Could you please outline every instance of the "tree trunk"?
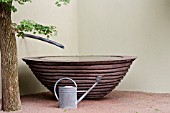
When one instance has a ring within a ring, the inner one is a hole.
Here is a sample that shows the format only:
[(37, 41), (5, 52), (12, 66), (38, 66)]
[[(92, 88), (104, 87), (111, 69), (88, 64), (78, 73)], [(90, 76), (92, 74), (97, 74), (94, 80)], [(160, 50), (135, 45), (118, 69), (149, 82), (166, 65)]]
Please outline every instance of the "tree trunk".
[(0, 37), (1, 55), (1, 66), (2, 84), (2, 110), (7, 111), (13, 111), (20, 110), (21, 108), (21, 104), (19, 91), (18, 76), (18, 68), (17, 57), (17, 53), (16, 40), (15, 35), (11, 26), (11, 12), (9, 9), (9, 5), (2, 3), (0, 3)]

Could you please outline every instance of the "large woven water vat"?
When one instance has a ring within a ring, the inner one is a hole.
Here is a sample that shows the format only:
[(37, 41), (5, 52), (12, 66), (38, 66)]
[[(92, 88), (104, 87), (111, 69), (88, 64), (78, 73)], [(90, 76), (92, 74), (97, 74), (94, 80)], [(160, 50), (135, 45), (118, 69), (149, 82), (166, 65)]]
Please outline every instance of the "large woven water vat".
[[(39, 81), (52, 92), (53, 92), (53, 88), (56, 81), (61, 78), (63, 77), (67, 77), (71, 78), (77, 82), (78, 86), (78, 90), (88, 90), (95, 82), (97, 76), (99, 75), (103, 76), (102, 80), (101, 81), (86, 97), (86, 98), (91, 99), (97, 99), (103, 97), (113, 90), (120, 82), (126, 74), (132, 63), (136, 58), (137, 57), (123, 56), (46, 56), (42, 57), (35, 57), (23, 58), (23, 59), (30, 68)], [(72, 83), (68, 81), (63, 81), (59, 84), (63, 86), (68, 85), (72, 85)], [(77, 96), (81, 96), (84, 92), (79, 92)]]

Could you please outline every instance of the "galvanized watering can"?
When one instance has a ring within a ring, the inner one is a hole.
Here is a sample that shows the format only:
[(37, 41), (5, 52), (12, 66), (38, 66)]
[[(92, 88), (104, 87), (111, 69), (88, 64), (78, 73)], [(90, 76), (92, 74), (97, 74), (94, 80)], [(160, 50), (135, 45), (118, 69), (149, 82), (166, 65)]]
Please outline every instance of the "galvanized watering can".
[[(72, 79), (67, 77), (62, 78), (57, 81), (54, 86), (54, 93), (56, 97), (59, 102), (59, 108), (72, 109), (77, 108), (77, 104), (93, 89), (101, 80), (102, 76), (97, 76), (96, 79), (96, 81), (91, 88), (86, 91), (77, 91), (77, 86), (76, 82)], [(75, 86), (59, 86), (59, 91), (58, 89), (59, 98), (56, 92), (56, 88), (58, 84), (61, 80), (69, 80), (73, 82)], [(86, 92), (80, 97), (77, 101), (77, 92)]]

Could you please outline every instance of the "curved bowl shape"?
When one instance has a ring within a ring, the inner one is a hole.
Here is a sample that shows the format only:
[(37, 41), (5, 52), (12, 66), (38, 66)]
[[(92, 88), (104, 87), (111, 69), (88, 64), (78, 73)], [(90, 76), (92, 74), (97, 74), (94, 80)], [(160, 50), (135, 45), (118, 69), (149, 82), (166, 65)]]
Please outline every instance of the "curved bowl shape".
[[(78, 90), (88, 90), (96, 81), (96, 77), (99, 75), (103, 76), (102, 80), (101, 81), (85, 98), (92, 99), (97, 99), (103, 97), (112, 91), (120, 82), (126, 74), (132, 63), (136, 58), (137, 57), (123, 56), (45, 56), (43, 57), (37, 57), (23, 58), (23, 59), (30, 68), (40, 82), (52, 92), (53, 92), (54, 85), (57, 80), (63, 77), (67, 77), (71, 78), (76, 81), (76, 82), (78, 86)], [(60, 81), (62, 82), (58, 85), (64, 86), (68, 85), (72, 85), (73, 84), (69, 81)], [(78, 97), (79, 97), (85, 92), (78, 92)]]

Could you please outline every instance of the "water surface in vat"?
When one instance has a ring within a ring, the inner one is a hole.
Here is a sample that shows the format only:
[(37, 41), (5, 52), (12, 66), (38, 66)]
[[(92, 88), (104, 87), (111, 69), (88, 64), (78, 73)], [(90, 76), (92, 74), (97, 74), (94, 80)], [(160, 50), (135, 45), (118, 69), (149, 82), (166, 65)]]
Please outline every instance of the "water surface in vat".
[(46, 57), (42, 57), (38, 59), (40, 60), (44, 60), (57, 61), (71, 62), (75, 62), (88, 61), (107, 61), (118, 60), (122, 60), (122, 57), (120, 56), (50, 56)]

